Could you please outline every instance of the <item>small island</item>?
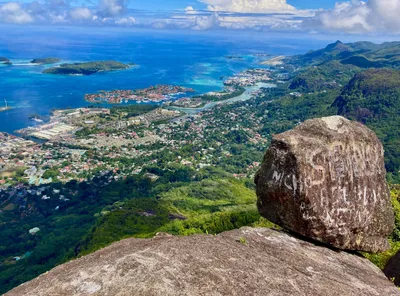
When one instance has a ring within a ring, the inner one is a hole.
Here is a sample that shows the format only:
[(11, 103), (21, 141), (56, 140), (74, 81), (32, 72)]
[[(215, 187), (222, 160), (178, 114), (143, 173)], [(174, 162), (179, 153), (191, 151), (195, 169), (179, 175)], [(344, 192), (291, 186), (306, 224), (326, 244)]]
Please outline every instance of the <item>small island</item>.
[(11, 61), (7, 58), (5, 57), (0, 57), (0, 64), (11, 65), (12, 65)]
[(50, 58), (38, 58), (34, 59), (29, 63), (35, 64), (39, 64), (43, 65), (48, 64), (53, 64), (58, 63), (62, 60), (58, 58), (48, 57)]
[(150, 103), (148, 102), (158, 103), (175, 99), (182, 95), (195, 92), (194, 89), (179, 86), (171, 85), (156, 85), (146, 88), (142, 89), (130, 90), (123, 90), (101, 91), (98, 93), (85, 95), (85, 100), (92, 103), (100, 103), (119, 104), (123, 102), (133, 101), (143, 103)]
[(95, 62), (74, 63), (70, 64), (62, 64), (59, 66), (50, 68), (43, 71), (43, 73), (47, 74), (68, 75), (90, 75), (95, 74), (99, 72), (111, 71), (120, 70), (127, 70), (130, 66), (126, 64), (120, 62), (114, 61), (97, 61)]
[(241, 56), (237, 55), (229, 55), (231, 56), (227, 56), (224, 58), (231, 60), (241, 60), (245, 59)]

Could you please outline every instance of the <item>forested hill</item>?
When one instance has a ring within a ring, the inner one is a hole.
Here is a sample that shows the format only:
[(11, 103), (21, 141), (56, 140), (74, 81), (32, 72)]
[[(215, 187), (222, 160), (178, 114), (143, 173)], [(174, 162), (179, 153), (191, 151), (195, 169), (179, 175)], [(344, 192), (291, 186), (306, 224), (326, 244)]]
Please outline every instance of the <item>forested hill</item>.
[(384, 67), (400, 67), (400, 42), (388, 42), (381, 44), (376, 44), (369, 42), (343, 43), (340, 41), (330, 44), (323, 49), (308, 52), (304, 55), (299, 55), (292, 58), (291, 60), (297, 64), (301, 63), (303, 66), (310, 65), (319, 65), (333, 60), (337, 60), (344, 64), (352, 65), (358, 67), (364, 68), (377, 67), (375, 68)]
[(340, 115), (345, 115), (353, 117), (360, 121), (367, 122), (376, 119), (384, 119), (390, 117), (399, 115), (400, 105), (400, 71), (389, 69), (370, 69), (356, 74), (352, 80), (345, 86), (341, 94), (334, 103), (333, 106), (337, 108)]
[(335, 88), (339, 88), (346, 84), (352, 78), (354, 74), (363, 70), (371, 68), (389, 68), (400, 69), (400, 42), (391, 42), (380, 44), (376, 44), (369, 42), (358, 42), (345, 44), (339, 41), (329, 45), (322, 49), (291, 57), (286, 60), (287, 64), (293, 67), (296, 73), (290, 85), (291, 90), (299, 89), (308, 92), (328, 90)]
[(332, 105), (336, 112), (351, 119), (359, 121), (373, 128), (383, 142), (386, 152), (386, 166), (389, 172), (398, 172), (400, 165), (400, 71), (389, 69), (371, 69), (359, 73), (345, 86), (341, 94)]
[[(385, 148), (386, 166), (390, 176), (398, 176), (400, 168), (400, 119), (400, 42), (394, 42), (379, 44), (367, 42), (360, 42), (345, 44), (338, 41), (320, 50), (312, 51), (305, 54), (292, 57), (287, 60), (287, 68), (292, 70), (289, 85), (290, 91), (299, 92), (303, 97), (305, 106), (312, 104), (320, 107), (312, 116), (331, 115), (337, 114), (364, 123), (375, 131), (383, 143)], [(313, 101), (323, 96), (323, 101)], [(307, 115), (302, 120), (309, 119)], [(301, 107), (297, 112), (301, 112)]]

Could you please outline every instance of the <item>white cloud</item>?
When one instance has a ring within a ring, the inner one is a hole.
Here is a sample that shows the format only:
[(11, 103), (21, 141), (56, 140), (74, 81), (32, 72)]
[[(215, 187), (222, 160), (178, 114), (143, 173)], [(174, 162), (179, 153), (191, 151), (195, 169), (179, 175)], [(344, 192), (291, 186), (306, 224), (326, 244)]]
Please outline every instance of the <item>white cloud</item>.
[(146, 12), (130, 11), (128, 7), (128, 0), (95, 0), (99, 2), (87, 2), (92, 6), (84, 7), (76, 7), (71, 4), (82, 3), (89, 0), (80, 1), (74, 0), (25, 0), (21, 2), (8, 2), (0, 4), (0, 23), (31, 24), (61, 24), (103, 26), (128, 26), (151, 27), (159, 29), (183, 29), (206, 30), (217, 28), (236, 30), (245, 29), (272, 31), (284, 30), (289, 31), (317, 32), (332, 31), (344, 33), (385, 33), (400, 34), (400, 0), (370, 0), (366, 2), (359, 0), (350, 0), (346, 2), (338, 3), (331, 10), (298, 10), (286, 2), (290, 0), (197, 0), (209, 6), (206, 10), (197, 10), (191, 5), (179, 11), (161, 12)]
[(21, 24), (25, 24), (34, 22), (34, 19), (28, 12), (24, 11), (20, 4), (15, 2), (9, 2), (2, 5), (0, 5), (0, 22), (10, 23)]
[(188, 14), (195, 14), (197, 13), (195, 9), (194, 10), (193, 6), (189, 6), (185, 8), (185, 12)]
[(373, 22), (378, 23), (383, 21), (383, 28), (395, 32), (400, 32), (400, 0), (371, 0), (367, 3), (372, 12), (371, 17)]
[(121, 15), (127, 8), (127, 0), (102, 0), (99, 2), (99, 6), (98, 13), (101, 15), (105, 17), (109, 17)]
[(72, 19), (77, 20), (88, 20), (92, 19), (92, 11), (89, 9), (84, 7), (80, 7), (78, 8), (72, 9), (69, 13)]
[(228, 14), (226, 15), (220, 16), (220, 26), (225, 28), (232, 29), (246, 29), (269, 30), (299, 30), (300, 27), (303, 21), (302, 18), (297, 17), (293, 18), (293, 16), (289, 15), (283, 15), (275, 14), (255, 16), (242, 15), (234, 14), (236, 15)]
[(194, 21), (194, 26), (193, 24), (192, 29), (197, 30), (208, 30), (214, 27), (220, 26), (219, 25), (220, 23), (218, 14), (216, 13), (214, 13), (208, 16), (197, 16)]
[(208, 10), (213, 11), (221, 11), (243, 13), (262, 13), (284, 11), (292, 11), (296, 9), (285, 1), (287, 0), (198, 0), (208, 5)]
[(136, 24), (137, 24), (137, 22), (135, 18), (131, 16), (127, 17), (121, 18), (115, 20), (115, 24), (120, 25), (126, 26), (130, 26)]
[(329, 30), (350, 33), (377, 32), (394, 33), (400, 33), (400, 19), (399, 15), (400, 11), (400, 0), (369, 0), (368, 2), (356, 1), (337, 3), (333, 10), (323, 11), (317, 14), (314, 20), (306, 23), (306, 25)]
[(133, 25), (138, 23), (135, 18), (128, 13), (127, 4), (127, 0), (101, 0), (96, 7), (75, 7), (70, 5), (74, 0), (43, 0), (41, 1), (26, 2), (24, 3), (10, 2), (3, 4), (0, 3), (0, 23), (26, 24), (30, 23), (43, 24), (55, 24), (100, 25), (108, 25), (112, 26), (119, 25), (124, 26)]

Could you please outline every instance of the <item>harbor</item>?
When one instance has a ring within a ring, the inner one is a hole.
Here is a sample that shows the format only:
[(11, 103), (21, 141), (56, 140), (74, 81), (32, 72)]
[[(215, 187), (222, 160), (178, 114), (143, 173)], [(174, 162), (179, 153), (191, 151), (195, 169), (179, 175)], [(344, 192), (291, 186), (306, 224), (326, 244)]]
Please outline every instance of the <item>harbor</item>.
[(246, 101), (252, 98), (257, 95), (259, 91), (263, 88), (273, 88), (277, 85), (270, 83), (259, 82), (255, 84), (255, 85), (247, 87), (244, 93), (236, 97), (224, 100), (214, 102), (210, 102), (199, 108), (188, 108), (174, 107), (170, 107), (171, 109), (180, 111), (186, 113), (185, 117), (195, 115), (201, 112), (205, 111), (214, 107), (217, 105), (222, 104), (232, 103), (242, 101)]

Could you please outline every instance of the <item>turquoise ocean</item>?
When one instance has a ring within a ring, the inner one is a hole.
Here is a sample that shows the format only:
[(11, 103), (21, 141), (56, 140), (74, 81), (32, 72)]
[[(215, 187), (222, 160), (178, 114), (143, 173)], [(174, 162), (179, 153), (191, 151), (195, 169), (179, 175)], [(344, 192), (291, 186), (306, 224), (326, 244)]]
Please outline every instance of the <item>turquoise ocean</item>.
[[(281, 38), (271, 37), (265, 34), (247, 38), (245, 33), (238, 36), (222, 32), (214, 33), (207, 33), (184, 31), (177, 32), (161, 31), (93, 28), (89, 29), (68, 27), (55, 29), (38, 27), (26, 28), (10, 26), (1, 29), (8, 34), (0, 34), (0, 55), (12, 60), (13, 66), (0, 65), (0, 107), (4, 106), (4, 99), (13, 109), (0, 113), (0, 131), (12, 133), (16, 130), (37, 124), (29, 119), (29, 115), (34, 114), (49, 116), (52, 109), (83, 107), (89, 104), (83, 100), (85, 94), (105, 90), (142, 88), (157, 84), (172, 84), (195, 88), (196, 94), (221, 90), (223, 77), (229, 76), (251, 67), (259, 67), (261, 61), (267, 59), (256, 54), (291, 55), (307, 52), (305, 51), (322, 47), (327, 41), (315, 41), (311, 43), (303, 39)], [(58, 57), (64, 62), (78, 62), (102, 60), (115, 60), (127, 63), (134, 63), (138, 65), (126, 71), (107, 72), (89, 76), (60, 76), (41, 73), (47, 66), (33, 65), (29, 63), (33, 58)], [(244, 59), (227, 59), (233, 55), (240, 55)]]

